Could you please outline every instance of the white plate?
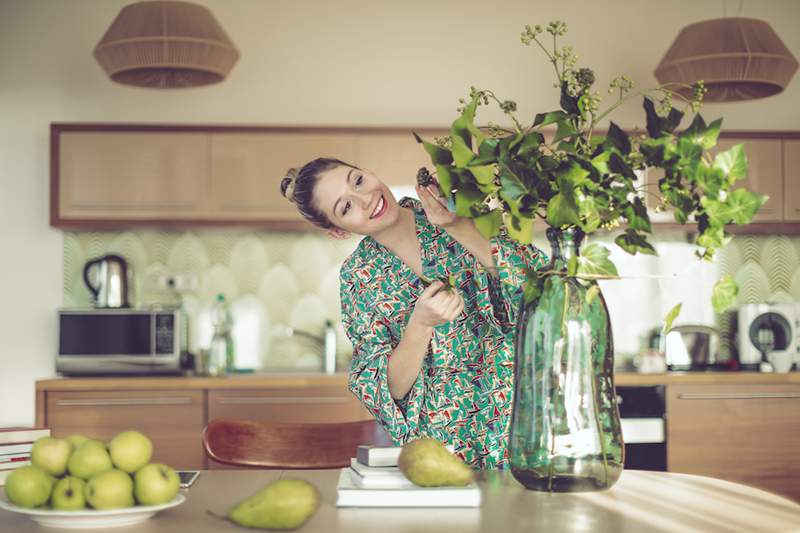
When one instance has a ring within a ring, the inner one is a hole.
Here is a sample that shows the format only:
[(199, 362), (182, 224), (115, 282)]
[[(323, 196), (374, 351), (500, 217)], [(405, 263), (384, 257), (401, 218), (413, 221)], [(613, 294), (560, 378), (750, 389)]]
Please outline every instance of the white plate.
[(177, 506), (185, 501), (185, 495), (178, 493), (174, 499), (169, 502), (160, 505), (142, 506), (138, 505), (128, 508), (109, 510), (94, 510), (90, 509), (75, 511), (70, 511), (22, 508), (0, 498), (0, 508), (12, 512), (25, 515), (36, 522), (44, 526), (71, 529), (82, 529), (103, 528), (132, 525), (143, 521), (151, 517), (159, 511)]

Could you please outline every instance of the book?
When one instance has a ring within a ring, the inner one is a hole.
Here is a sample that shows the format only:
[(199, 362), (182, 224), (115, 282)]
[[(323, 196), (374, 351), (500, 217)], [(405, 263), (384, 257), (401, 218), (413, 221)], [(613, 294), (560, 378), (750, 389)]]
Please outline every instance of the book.
[(0, 468), (1, 468), (12, 463), (16, 463), (22, 461), (29, 461), (31, 457), (30, 453), (23, 454), (4, 456), (0, 456)]
[(479, 507), (481, 502), (481, 492), (477, 485), (473, 484), (463, 487), (422, 487), (414, 486), (406, 488), (380, 489), (359, 488), (353, 481), (351, 476), (352, 468), (342, 468), (340, 472), (337, 488), (337, 507)]
[(0, 445), (0, 458), (6, 455), (12, 454), (25, 453), (30, 454), (33, 446), (32, 442), (28, 443), (14, 444), (4, 444)]
[(32, 443), (41, 437), (50, 436), (50, 429), (47, 428), (6, 427), (8, 428), (0, 428), (0, 444)]
[[(361, 464), (372, 467), (380, 467), (397, 466), (400, 453), (402, 450), (402, 446), (359, 445), (357, 449), (357, 459)], [(446, 445), (446, 447), (452, 454), (454, 450), (452, 445)]]
[(351, 468), (363, 476), (379, 476), (388, 475), (390, 476), (400, 472), (399, 467), (397, 466), (375, 467), (365, 465), (361, 463), (355, 458), (351, 458)]
[(359, 488), (370, 489), (382, 489), (405, 488), (410, 488), (415, 486), (400, 470), (389, 473), (380, 475), (364, 475), (351, 467), (349, 472), (354, 485)]

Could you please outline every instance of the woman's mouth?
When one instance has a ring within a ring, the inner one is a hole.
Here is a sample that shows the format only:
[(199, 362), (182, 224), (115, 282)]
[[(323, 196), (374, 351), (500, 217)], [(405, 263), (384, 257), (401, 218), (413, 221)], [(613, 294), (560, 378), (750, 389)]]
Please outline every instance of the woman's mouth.
[(374, 219), (379, 217), (385, 212), (386, 204), (385, 197), (381, 196), (377, 204), (370, 217), (370, 219)]

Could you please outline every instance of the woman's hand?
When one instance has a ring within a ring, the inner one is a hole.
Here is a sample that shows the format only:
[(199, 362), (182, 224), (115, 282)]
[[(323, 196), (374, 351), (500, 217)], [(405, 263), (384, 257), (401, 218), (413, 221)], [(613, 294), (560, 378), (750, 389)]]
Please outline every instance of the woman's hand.
[(465, 217), (460, 217), (447, 209), (447, 201), (441, 194), (437, 185), (429, 185), (425, 187), (416, 184), (416, 192), (419, 197), (428, 220), (433, 224), (446, 228), (450, 227), (461, 221)]
[(433, 327), (450, 321), (456, 318), (464, 309), (464, 303), (463, 298), (457, 290), (453, 289), (448, 290), (442, 282), (437, 280), (430, 284), (419, 297), (409, 320), (424, 327)]

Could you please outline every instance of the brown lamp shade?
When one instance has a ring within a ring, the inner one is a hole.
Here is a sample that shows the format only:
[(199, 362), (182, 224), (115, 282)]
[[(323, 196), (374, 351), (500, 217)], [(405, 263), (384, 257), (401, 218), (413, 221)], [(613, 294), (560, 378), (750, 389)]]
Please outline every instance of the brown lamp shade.
[[(708, 90), (704, 100), (716, 102), (746, 100), (771, 96), (784, 90), (798, 69), (798, 62), (766, 21), (747, 18), (723, 18), (699, 22), (683, 28), (655, 70), (656, 77), (660, 83), (682, 83), (690, 85), (702, 79)], [(676, 89), (675, 91), (687, 97), (691, 96), (691, 89)]]
[(94, 56), (111, 79), (119, 83), (150, 88), (178, 88), (200, 86), (220, 82), (226, 77), (238, 59), (239, 53), (211, 12), (206, 7), (188, 2), (155, 0), (135, 3), (124, 7), (117, 16), (94, 50)]

